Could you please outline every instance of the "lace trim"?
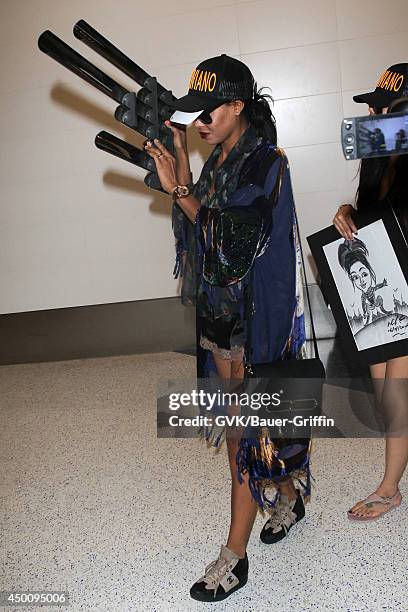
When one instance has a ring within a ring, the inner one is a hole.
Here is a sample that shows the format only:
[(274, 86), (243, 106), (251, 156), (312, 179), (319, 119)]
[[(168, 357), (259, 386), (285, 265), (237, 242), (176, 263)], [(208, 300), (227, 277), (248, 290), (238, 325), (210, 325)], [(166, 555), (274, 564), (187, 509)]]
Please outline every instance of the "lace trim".
[(212, 342), (207, 338), (201, 334), (200, 341), (200, 345), (203, 349), (211, 351), (222, 359), (238, 361), (242, 360), (244, 355), (244, 347), (237, 346), (233, 346), (230, 350), (221, 348), (214, 342)]

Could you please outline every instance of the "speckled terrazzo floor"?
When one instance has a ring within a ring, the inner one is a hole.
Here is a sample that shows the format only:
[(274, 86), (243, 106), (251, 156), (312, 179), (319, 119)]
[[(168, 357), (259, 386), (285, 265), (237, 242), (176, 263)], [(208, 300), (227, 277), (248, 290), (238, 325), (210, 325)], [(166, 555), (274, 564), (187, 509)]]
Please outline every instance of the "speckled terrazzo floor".
[(354, 501), (374, 489), (383, 467), (382, 440), (316, 440), (312, 468), (317, 483), (305, 518), (284, 541), (268, 548), (257, 538), (264, 519), (259, 514), (249, 546), (250, 578), (246, 587), (221, 604), (201, 605), (189, 599), (189, 585), (202, 574), (204, 566), (216, 557), (225, 538), (229, 512), (226, 452), (215, 455), (196, 440), (161, 440), (156, 437), (156, 384), (160, 379), (189, 377), (194, 374), (195, 358), (180, 354), (151, 354), (147, 355), (0, 367), (1, 439), (1, 481), (2, 532), (0, 589), (53, 589), (70, 591), (70, 608), (40, 608), (46, 610), (122, 612), (211, 610), (300, 612), (312, 610), (333, 611), (408, 611), (408, 481), (406, 473), (401, 488), (406, 501), (400, 509), (371, 524), (350, 524), (344, 513)]

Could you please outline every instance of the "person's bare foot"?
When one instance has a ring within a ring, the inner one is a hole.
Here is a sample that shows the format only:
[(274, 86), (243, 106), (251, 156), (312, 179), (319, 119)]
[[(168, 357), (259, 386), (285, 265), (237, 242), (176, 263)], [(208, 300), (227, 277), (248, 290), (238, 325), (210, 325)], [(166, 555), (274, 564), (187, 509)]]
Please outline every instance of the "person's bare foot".
[[(376, 518), (389, 511), (393, 507), (400, 506), (402, 499), (402, 497), (396, 485), (389, 486), (381, 484), (373, 494), (381, 497), (384, 501), (371, 501), (361, 500), (354, 505), (348, 513), (359, 518), (368, 518), (366, 519)], [(392, 500), (390, 505), (390, 500)]]

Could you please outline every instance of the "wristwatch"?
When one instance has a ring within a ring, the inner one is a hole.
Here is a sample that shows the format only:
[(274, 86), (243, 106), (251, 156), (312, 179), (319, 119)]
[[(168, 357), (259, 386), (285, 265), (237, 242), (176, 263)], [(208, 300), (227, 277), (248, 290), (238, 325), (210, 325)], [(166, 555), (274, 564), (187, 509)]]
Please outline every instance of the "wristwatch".
[(175, 201), (184, 197), (186, 197), (191, 194), (190, 188), (186, 185), (177, 185), (174, 189), (172, 193), (173, 197), (174, 202)]

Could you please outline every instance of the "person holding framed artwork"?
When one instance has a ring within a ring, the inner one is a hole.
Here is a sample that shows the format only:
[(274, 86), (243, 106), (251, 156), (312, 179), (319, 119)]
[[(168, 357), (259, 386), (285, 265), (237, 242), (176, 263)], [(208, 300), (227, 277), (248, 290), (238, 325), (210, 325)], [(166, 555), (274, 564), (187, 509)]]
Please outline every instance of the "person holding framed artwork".
[[(356, 503), (347, 513), (349, 519), (359, 521), (371, 521), (379, 518), (389, 511), (401, 505), (402, 497), (398, 486), (408, 463), (408, 402), (407, 391), (408, 369), (408, 354), (381, 362), (369, 364), (374, 389), (376, 404), (382, 411), (386, 435), (385, 462), (384, 476), (376, 490), (366, 498)], [(408, 245), (408, 155), (391, 155), (393, 156), (362, 159), (360, 168), (359, 183), (354, 207), (346, 203), (340, 206), (333, 220), (334, 225), (350, 246), (350, 252), (363, 252), (357, 236), (358, 232), (353, 216), (356, 211), (381, 211), (391, 207), (399, 223)], [(369, 114), (382, 114), (392, 112), (408, 112), (408, 63), (400, 63), (390, 67), (381, 75), (375, 91), (353, 97), (354, 101), (368, 104)], [(367, 308), (371, 306), (368, 295)], [(373, 302), (373, 308), (379, 305)]]

